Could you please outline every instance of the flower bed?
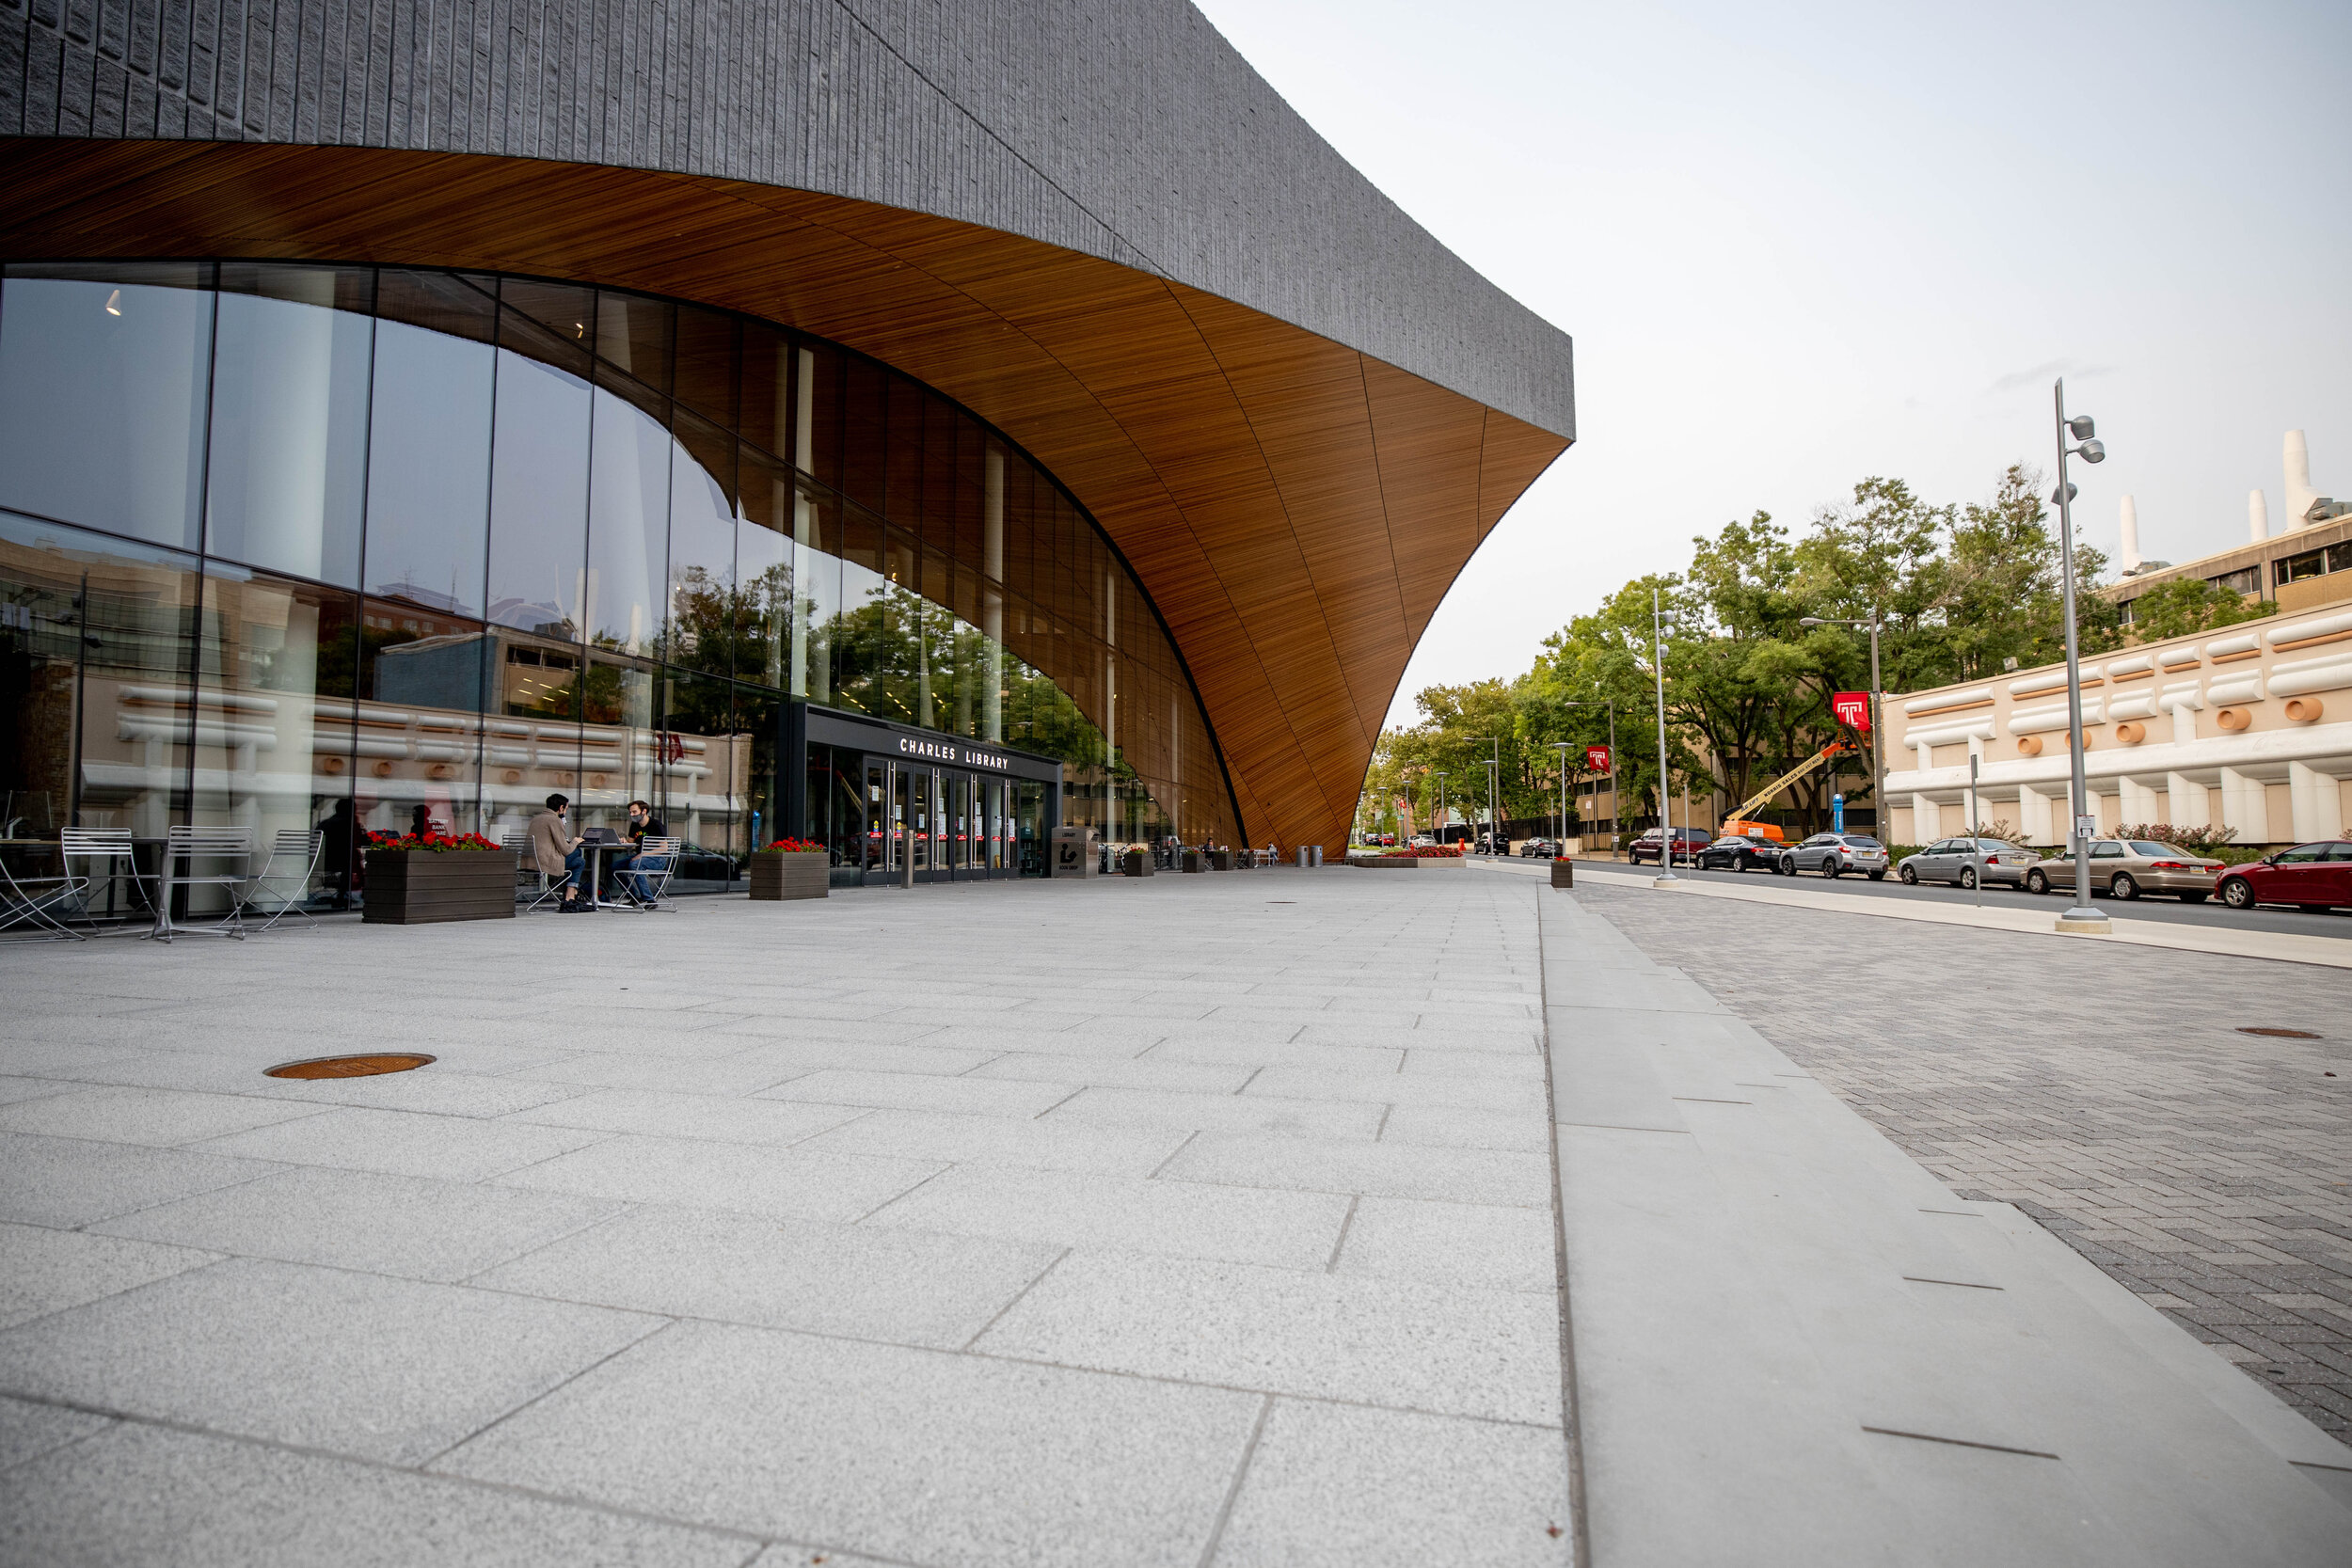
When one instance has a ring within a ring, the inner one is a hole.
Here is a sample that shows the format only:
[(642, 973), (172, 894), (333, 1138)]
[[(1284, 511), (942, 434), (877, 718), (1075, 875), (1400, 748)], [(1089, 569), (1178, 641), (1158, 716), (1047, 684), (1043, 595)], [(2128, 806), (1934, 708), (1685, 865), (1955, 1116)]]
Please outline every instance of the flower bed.
[(800, 840), (785, 836), (754, 851), (757, 854), (829, 853), (828, 847), (822, 844)]
[(516, 857), (479, 834), (403, 834), (370, 832), (364, 849), (363, 923), (405, 925), (515, 917)]
[(1382, 858), (1417, 858), (1429, 859), (1460, 858), (1465, 854), (1465, 847), (1460, 845), (1441, 845), (1412, 847), (1382, 850)]
[(371, 852), (384, 850), (434, 853), (500, 851), (502, 847), (479, 834), (471, 833), (451, 835), (429, 832), (421, 835), (369, 831), (364, 847)]

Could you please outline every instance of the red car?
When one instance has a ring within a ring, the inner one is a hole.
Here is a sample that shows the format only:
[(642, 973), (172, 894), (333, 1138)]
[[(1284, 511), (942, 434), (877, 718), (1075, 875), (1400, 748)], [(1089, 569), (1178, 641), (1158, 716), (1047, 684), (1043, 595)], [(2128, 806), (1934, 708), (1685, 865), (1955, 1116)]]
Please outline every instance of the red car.
[(2223, 903), (2233, 909), (2250, 909), (2259, 904), (2284, 904), (2310, 911), (2352, 905), (2352, 841), (2338, 840), (2305, 844), (2274, 853), (2259, 862), (2233, 867), (2220, 879), (2217, 891)]

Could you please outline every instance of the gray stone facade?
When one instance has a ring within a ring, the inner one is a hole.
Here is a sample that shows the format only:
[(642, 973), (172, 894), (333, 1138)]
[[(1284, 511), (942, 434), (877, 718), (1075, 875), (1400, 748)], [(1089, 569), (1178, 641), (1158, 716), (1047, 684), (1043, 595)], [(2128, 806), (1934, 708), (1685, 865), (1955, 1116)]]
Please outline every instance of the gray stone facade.
[(1566, 336), (1480, 277), (1351, 168), (1184, 0), (0, 0), (0, 135), (250, 140), (546, 158), (724, 177), (852, 198), (1011, 231), (1169, 277), (1324, 335), (1556, 434), (1574, 436), (1571, 346)]

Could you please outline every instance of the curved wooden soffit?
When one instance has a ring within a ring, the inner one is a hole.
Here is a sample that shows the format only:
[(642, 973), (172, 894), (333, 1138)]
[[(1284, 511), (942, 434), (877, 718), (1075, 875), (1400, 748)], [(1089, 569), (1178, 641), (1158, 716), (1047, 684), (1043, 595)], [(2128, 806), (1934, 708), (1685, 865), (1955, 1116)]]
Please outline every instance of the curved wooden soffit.
[(1299, 327), (1162, 277), (997, 230), (850, 199), (721, 179), (468, 154), (276, 145), (23, 139), (0, 142), (0, 252), (17, 259), (195, 256), (344, 260), (537, 274), (676, 296), (797, 326), (877, 357), (960, 400), (1035, 453), (1093, 515), (1131, 561), (1186, 657), (1227, 763), (1251, 842), (1342, 844), (1375, 741), (1411, 650), (1440, 599), (1486, 532), (1568, 441)]

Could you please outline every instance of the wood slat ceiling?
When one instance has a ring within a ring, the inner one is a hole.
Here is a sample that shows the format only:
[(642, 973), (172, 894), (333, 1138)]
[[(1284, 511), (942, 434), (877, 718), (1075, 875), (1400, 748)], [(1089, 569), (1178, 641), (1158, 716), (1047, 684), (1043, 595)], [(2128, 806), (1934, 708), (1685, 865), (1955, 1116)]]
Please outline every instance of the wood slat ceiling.
[(0, 142), (0, 254), (21, 259), (207, 256), (358, 261), (546, 275), (675, 296), (791, 325), (882, 359), (967, 404), (1043, 461), (1120, 545), (1167, 621), (1200, 690), (1252, 842), (1343, 844), (1375, 739), (1416, 640), (1479, 541), (1567, 441), (1306, 330), (1158, 277), (996, 230), (836, 198), (720, 179), (470, 155), (274, 145), (18, 140)]

